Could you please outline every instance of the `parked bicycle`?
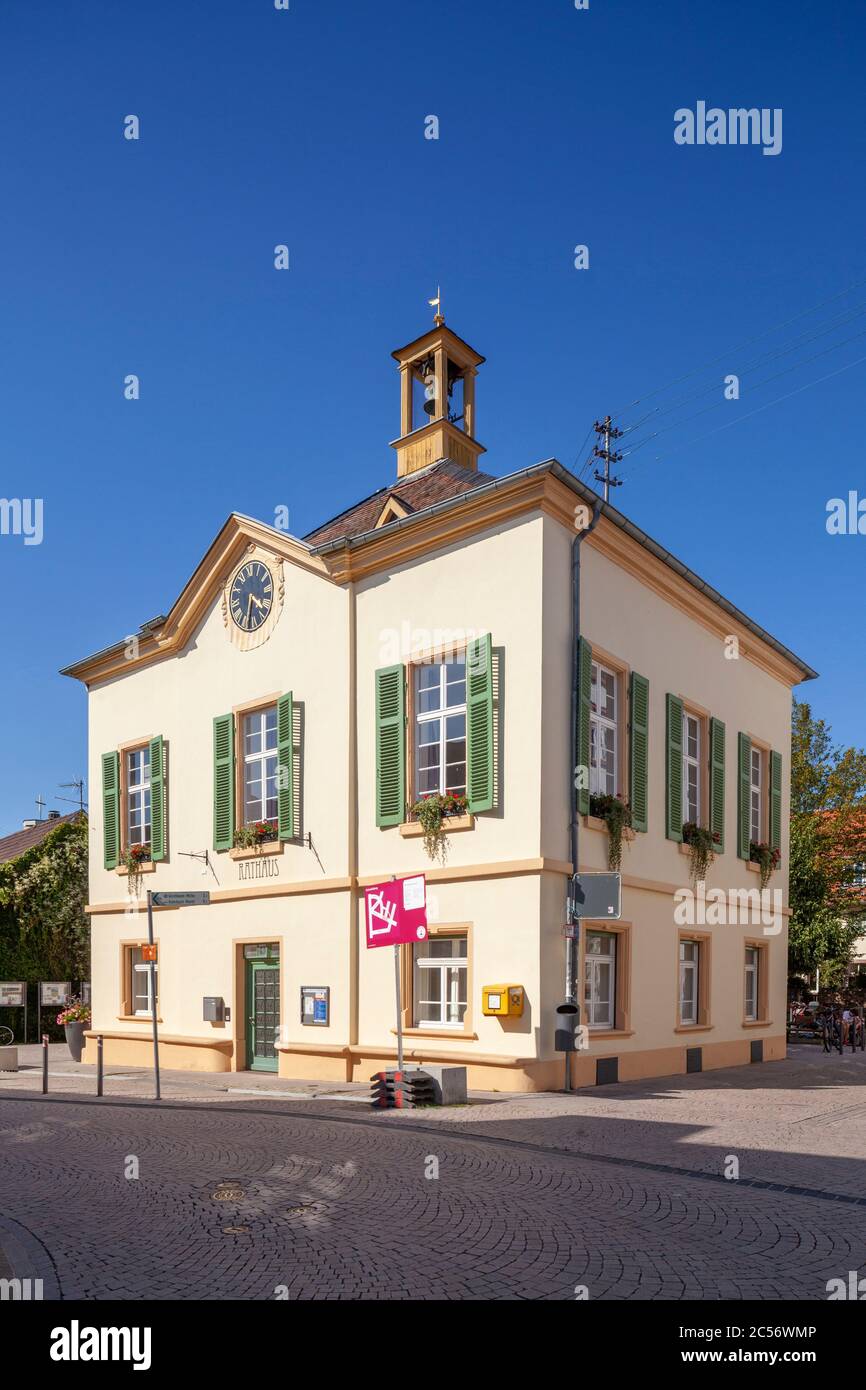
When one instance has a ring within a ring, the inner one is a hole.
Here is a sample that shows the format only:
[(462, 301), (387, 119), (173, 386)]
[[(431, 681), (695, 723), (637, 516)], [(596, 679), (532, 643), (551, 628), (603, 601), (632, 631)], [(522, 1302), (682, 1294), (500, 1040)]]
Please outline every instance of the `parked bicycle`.
[(12, 1045), (14, 1041), (14, 1034), (12, 1030), (6, 1026), (0, 1026), (0, 1047), (3, 1047)]
[(841, 1016), (836, 1008), (830, 1007), (821, 1014), (820, 1019), (823, 1052), (830, 1053), (835, 1049), (841, 1056), (843, 1052), (843, 1030)]

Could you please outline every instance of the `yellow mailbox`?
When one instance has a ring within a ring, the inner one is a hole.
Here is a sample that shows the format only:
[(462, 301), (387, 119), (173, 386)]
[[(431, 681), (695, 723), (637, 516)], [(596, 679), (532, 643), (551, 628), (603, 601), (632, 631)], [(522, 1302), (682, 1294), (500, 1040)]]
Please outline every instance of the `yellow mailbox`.
[(522, 1016), (524, 1008), (524, 989), (522, 985), (503, 984), (482, 986), (482, 1011), (484, 1015), (503, 1017), (507, 1016), (516, 1017)]

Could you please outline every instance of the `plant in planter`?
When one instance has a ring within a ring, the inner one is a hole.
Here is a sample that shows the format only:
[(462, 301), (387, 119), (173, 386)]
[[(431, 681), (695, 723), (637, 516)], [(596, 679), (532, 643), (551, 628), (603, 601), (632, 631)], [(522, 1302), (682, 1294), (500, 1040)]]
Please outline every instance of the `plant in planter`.
[(127, 871), (129, 887), (132, 892), (137, 893), (139, 887), (141, 875), (141, 865), (151, 860), (151, 849), (149, 844), (127, 845), (121, 855), (121, 863)]
[(64, 1027), (66, 1040), (72, 1059), (76, 1062), (80, 1062), (84, 1044), (84, 1034), (91, 1022), (91, 1012), (89, 1006), (83, 1003), (81, 999), (76, 997), (70, 1000), (66, 1006), (57, 1016), (56, 1021), (58, 1025)]
[(263, 844), (276, 838), (277, 830), (276, 826), (272, 821), (266, 820), (252, 823), (240, 827), (235, 831), (234, 844), (236, 848), (256, 848)]
[(621, 868), (624, 832), (631, 824), (631, 812), (627, 801), (618, 795), (604, 794), (606, 795), (590, 795), (590, 815), (605, 821), (609, 835), (608, 852), (608, 866), (611, 871), (618, 872)]
[(444, 860), (446, 843), (444, 824), (446, 820), (465, 815), (468, 810), (468, 798), (464, 795), (431, 793), (417, 800), (411, 808), (410, 815), (420, 823), (423, 829), (424, 846), (431, 859), (440, 858)]
[(781, 858), (780, 849), (771, 847), (768, 843), (750, 841), (750, 861), (758, 864), (760, 869), (760, 884), (762, 890), (766, 887), (774, 870), (778, 867)]
[(719, 832), (714, 832), (691, 821), (682, 824), (683, 843), (689, 847), (690, 867), (690, 875), (694, 883), (706, 880), (707, 873), (714, 861), (716, 849), (720, 842)]

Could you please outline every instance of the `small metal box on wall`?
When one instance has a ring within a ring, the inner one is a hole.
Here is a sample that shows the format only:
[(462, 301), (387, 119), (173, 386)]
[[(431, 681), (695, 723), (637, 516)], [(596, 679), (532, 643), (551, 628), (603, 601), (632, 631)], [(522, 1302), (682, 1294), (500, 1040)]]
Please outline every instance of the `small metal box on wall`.
[(524, 1010), (524, 989), (522, 985), (503, 984), (482, 987), (482, 1013), (487, 1016), (508, 1017), (521, 1017)]
[(221, 997), (215, 997), (207, 996), (203, 998), (203, 1020), (207, 1022), (221, 1023), (225, 1022), (225, 1000)]

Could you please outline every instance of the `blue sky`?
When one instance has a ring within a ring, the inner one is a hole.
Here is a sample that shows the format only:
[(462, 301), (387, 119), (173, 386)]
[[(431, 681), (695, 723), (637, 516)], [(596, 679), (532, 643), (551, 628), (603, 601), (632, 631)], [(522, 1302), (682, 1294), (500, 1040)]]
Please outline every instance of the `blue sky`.
[[(864, 276), (864, 13), (854, 0), (838, 0), (830, 12), (805, 0), (732, 0), (723, 6), (600, 0), (577, 12), (571, 0), (441, 0), (435, 7), (392, 0), (293, 0), (287, 13), (268, 0), (150, 0), (140, 3), (5, 0), (0, 11), (0, 249), (3, 271), (0, 496), (44, 499), (44, 543), (0, 535), (0, 571), (5, 615), (0, 686), (0, 834), (33, 813), (37, 793), (62, 810), (56, 786), (85, 771), (85, 692), (57, 669), (118, 639), (169, 606), (232, 509), (268, 519), (285, 503), (298, 535), (393, 477), (399, 394), (391, 352), (431, 323), (426, 301), (441, 281), (447, 322), (488, 358), (478, 381), (478, 429), (488, 470), (500, 475), (553, 455), (571, 467), (593, 418), (642, 398), (618, 417), (624, 425), (709, 385), (709, 393), (643, 425), (622, 447), (664, 424), (677, 426), (625, 460), (615, 504), (822, 673), (804, 692), (843, 742), (863, 743), (866, 537), (826, 534), (826, 500), (866, 486), (860, 430), (866, 363), (838, 372), (866, 354), (866, 315), (742, 376), (740, 400), (687, 420), (721, 397), (721, 377), (866, 304), (866, 284), (745, 349), (736, 345), (837, 295)], [(783, 109), (783, 151), (674, 144), (674, 111), (697, 104)], [(848, 337), (854, 340), (761, 388), (760, 381)], [(714, 364), (658, 397), (646, 395), (706, 363)], [(290, 246), (291, 270), (273, 269), (275, 244)], [(141, 400), (124, 400), (126, 374), (140, 375)], [(590, 269), (574, 270), (574, 245), (590, 246)], [(138, 142), (122, 138), (127, 114), (141, 120)], [(439, 116), (440, 139), (424, 140), (427, 115)]]

